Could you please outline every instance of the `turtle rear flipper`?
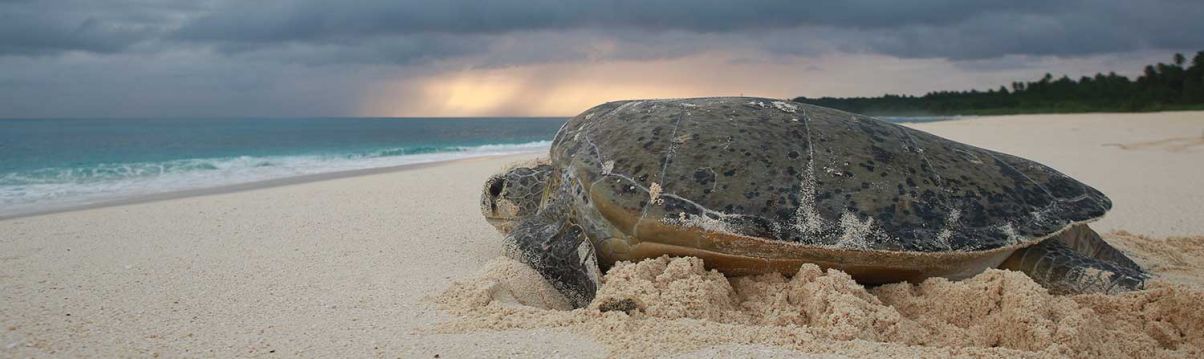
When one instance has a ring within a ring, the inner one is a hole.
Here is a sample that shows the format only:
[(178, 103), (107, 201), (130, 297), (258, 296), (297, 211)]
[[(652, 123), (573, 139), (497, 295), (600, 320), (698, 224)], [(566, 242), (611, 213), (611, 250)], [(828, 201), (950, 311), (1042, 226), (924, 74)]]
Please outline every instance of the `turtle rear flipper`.
[(1070, 227), (1051, 240), (1057, 240), (1062, 242), (1066, 246), (1078, 253), (1087, 257), (1104, 261), (1118, 266), (1127, 268), (1144, 273), (1144, 270), (1136, 263), (1122, 252), (1104, 241), (1099, 234), (1085, 224), (1078, 224)]
[(592, 301), (600, 284), (601, 275), (593, 245), (580, 227), (563, 218), (546, 216), (541, 214), (523, 219), (506, 237), (507, 255), (530, 266), (538, 272), (556, 288), (575, 307), (580, 308)]
[(1061, 233), (1055, 238), (1050, 238), (1035, 245), (1018, 251), (1001, 264), (1001, 268), (1024, 272), (1037, 282), (1056, 294), (1105, 293), (1109, 294), (1143, 289), (1148, 274), (1134, 262), (1118, 250), (1104, 242), (1096, 233), (1085, 225), (1077, 225)]

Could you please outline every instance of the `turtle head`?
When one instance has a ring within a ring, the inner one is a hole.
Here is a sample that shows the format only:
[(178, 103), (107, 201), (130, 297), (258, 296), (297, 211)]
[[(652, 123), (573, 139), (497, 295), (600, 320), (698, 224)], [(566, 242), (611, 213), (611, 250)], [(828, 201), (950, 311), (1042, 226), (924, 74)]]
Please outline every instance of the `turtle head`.
[(503, 233), (508, 233), (521, 218), (535, 214), (538, 210), (545, 192), (547, 180), (552, 172), (552, 167), (546, 163), (538, 163), (527, 166), (515, 166), (491, 177), (485, 182), (482, 192), (481, 201), (481, 210), (487, 221)]

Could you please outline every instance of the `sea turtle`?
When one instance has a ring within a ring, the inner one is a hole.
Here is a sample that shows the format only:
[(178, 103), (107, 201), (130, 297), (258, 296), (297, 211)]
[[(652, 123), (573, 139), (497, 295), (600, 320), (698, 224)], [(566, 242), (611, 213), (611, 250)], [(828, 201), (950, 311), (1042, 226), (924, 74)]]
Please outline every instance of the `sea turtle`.
[(552, 142), (549, 161), (513, 168), (486, 180), (480, 205), (487, 220), (504, 233), (511, 255), (533, 267), (578, 307), (593, 299), (602, 269), (616, 263), (668, 255), (701, 257), (707, 266), (727, 274), (794, 273), (804, 262), (841, 270), (862, 283), (917, 282), (929, 277), (966, 278), (993, 266), (1024, 272), (1054, 293), (1116, 292), (1141, 289), (1147, 276), (1139, 266), (1085, 225), (1111, 209), (1111, 202), (1103, 193), (1044, 165), (1018, 157), (963, 144), (911, 128), (852, 113), (785, 100), (742, 97), (615, 101), (591, 108), (563, 124)]

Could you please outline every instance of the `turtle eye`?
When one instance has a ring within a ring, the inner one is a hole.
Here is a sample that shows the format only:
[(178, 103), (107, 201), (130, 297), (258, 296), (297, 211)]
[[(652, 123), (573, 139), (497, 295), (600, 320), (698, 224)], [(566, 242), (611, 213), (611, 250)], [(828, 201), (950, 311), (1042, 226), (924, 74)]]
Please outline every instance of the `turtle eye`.
[(505, 182), (503, 178), (496, 178), (489, 184), (489, 192), (491, 196), (495, 198), (499, 196), (504, 186), (504, 182)]

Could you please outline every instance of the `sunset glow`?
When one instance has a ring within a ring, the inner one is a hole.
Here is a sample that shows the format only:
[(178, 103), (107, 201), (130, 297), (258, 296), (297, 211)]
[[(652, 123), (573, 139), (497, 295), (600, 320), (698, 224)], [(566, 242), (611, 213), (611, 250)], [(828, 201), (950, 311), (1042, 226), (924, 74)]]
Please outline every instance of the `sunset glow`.
[[(540, 116), (571, 116), (591, 107), (609, 101), (639, 98), (669, 98), (741, 95), (786, 98), (801, 96), (849, 96), (900, 93), (971, 87), (984, 83), (1007, 84), (1011, 79), (1025, 77), (1029, 70), (1022, 68), (982, 72), (940, 59), (904, 59), (872, 54), (831, 56), (767, 58), (756, 54), (739, 55), (714, 52), (677, 58), (640, 61), (595, 61), (579, 63), (554, 63), (494, 68), (473, 68), (438, 72), (422, 76), (398, 75), (397, 79), (368, 85), (356, 112), (361, 116), (407, 117)], [(1047, 61), (1046, 68), (1069, 71), (1110, 67), (1107, 58), (1087, 58)], [(892, 79), (883, 79), (881, 73), (892, 73)]]

